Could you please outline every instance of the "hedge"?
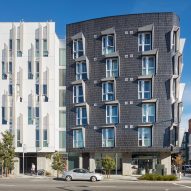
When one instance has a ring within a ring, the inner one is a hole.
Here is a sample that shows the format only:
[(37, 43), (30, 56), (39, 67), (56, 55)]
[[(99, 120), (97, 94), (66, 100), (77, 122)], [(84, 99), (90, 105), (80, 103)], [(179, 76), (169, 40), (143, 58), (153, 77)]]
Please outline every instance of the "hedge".
[(157, 181), (173, 181), (177, 180), (177, 177), (173, 175), (164, 175), (164, 176), (157, 174), (146, 174), (138, 178), (140, 180), (144, 180)]

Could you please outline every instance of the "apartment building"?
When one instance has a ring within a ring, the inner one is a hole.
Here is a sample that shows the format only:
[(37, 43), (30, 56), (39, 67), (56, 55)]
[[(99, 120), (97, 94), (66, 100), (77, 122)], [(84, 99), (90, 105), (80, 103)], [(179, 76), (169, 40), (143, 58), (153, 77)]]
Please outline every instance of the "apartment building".
[(145, 14), (136, 14), (106, 17), (73, 23), (67, 25), (66, 50), (67, 69), (66, 76), (67, 94), (66, 92), (67, 122), (66, 128), (67, 130), (67, 148), (69, 163), (69, 168), (79, 167), (88, 168), (92, 171), (99, 171), (102, 169), (101, 160), (104, 156), (109, 155), (116, 161), (116, 173), (122, 172), (123, 175), (140, 174), (156, 172), (158, 167), (162, 168), (167, 174), (171, 174), (171, 152), (174, 152), (178, 146), (179, 128), (182, 110), (182, 95), (184, 88), (184, 84), (180, 83), (183, 65), (182, 55), (185, 39), (180, 38), (180, 18), (174, 13), (147, 13)]
[(56, 150), (65, 153), (65, 90), (64, 85), (65, 63), (65, 43), (63, 40), (59, 40), (55, 32), (55, 22), (16, 22), (0, 23), (0, 61), (1, 65), (0, 70), (0, 107), (1, 105), (0, 116), (1, 125), (0, 132), (11, 131), (15, 137), (14, 145), (16, 149), (15, 166), (14, 172), (17, 174), (23, 172), (23, 152), (24, 154), (24, 172), (30, 172), (32, 162), (36, 165), (36, 170), (43, 169), (52, 172), (51, 165), (52, 155)]

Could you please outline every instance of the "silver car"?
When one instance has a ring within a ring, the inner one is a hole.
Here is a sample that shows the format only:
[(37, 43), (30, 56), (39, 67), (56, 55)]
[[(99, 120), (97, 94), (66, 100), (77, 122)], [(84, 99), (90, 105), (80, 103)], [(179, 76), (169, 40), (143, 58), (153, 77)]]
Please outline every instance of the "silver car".
[(104, 177), (100, 174), (87, 171), (89, 170), (83, 169), (75, 168), (77, 169), (69, 170), (71, 171), (66, 171), (63, 173), (63, 177), (66, 181), (77, 180), (89, 180), (93, 182), (102, 180), (103, 178)]

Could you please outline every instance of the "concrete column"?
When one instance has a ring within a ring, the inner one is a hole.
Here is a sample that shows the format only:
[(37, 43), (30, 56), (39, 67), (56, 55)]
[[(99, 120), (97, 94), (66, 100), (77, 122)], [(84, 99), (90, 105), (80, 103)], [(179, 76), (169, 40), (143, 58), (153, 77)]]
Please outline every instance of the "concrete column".
[(14, 157), (14, 175), (17, 175), (15, 176), (19, 175), (20, 171), (20, 158), (18, 157)]
[(162, 153), (160, 154), (161, 164), (164, 165), (167, 171), (167, 175), (170, 175), (171, 173), (171, 154), (169, 153)]
[(95, 160), (95, 154), (94, 153), (90, 153), (89, 164), (89, 171), (91, 172), (95, 172), (96, 167)]
[(79, 154), (79, 168), (83, 168), (83, 159), (82, 154)]
[(132, 175), (131, 163), (132, 161), (132, 154), (130, 153), (123, 153), (122, 156), (122, 175)]
[(38, 166), (36, 166), (37, 168), (37, 170), (42, 169), (46, 170), (46, 160), (45, 156), (41, 155), (38, 155), (37, 158), (37, 164), (34, 164)]

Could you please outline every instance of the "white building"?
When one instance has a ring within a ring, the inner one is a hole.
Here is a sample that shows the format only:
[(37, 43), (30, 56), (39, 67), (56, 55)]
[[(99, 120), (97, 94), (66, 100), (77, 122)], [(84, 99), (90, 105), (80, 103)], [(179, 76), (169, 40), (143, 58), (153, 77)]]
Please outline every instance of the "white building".
[(51, 155), (56, 151), (60, 151), (65, 152), (65, 109), (64, 105), (65, 89), (64, 85), (65, 81), (64, 76), (60, 76), (60, 80), (58, 74), (64, 75), (65, 71), (65, 52), (64, 41), (59, 40), (55, 32), (55, 22), (20, 22), (10, 23), (0, 23), (0, 61), (1, 65), (0, 70), (0, 122), (1, 124), (0, 133), (7, 130), (12, 131), (15, 136), (15, 145), (17, 157), (15, 159), (15, 174), (22, 173), (23, 169), (23, 150), (25, 153), (24, 168), (25, 172), (30, 172), (31, 164), (34, 163), (37, 169), (44, 169), (51, 172)]

